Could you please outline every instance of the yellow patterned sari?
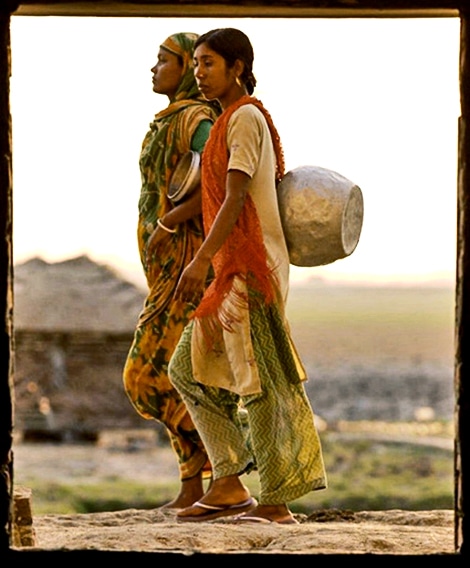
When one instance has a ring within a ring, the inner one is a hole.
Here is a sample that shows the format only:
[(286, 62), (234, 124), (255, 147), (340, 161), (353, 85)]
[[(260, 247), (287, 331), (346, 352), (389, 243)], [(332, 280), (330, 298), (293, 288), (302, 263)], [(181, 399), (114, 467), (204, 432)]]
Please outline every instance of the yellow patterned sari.
[(148, 294), (141, 312), (123, 372), (124, 388), (133, 406), (142, 417), (159, 421), (165, 425), (178, 460), (181, 480), (195, 476), (203, 469), (209, 469), (206, 452), (184, 404), (169, 380), (167, 372), (168, 363), (184, 328), (192, 313), (192, 307), (188, 304), (173, 300), (173, 294), (180, 274), (191, 260), (202, 241), (202, 222), (200, 216), (178, 225), (176, 232), (158, 244), (148, 263), (145, 254), (148, 239), (156, 227), (156, 222), (173, 206), (167, 196), (170, 177), (180, 157), (190, 149), (202, 151), (210, 126), (218, 118), (215, 108), (200, 97), (193, 74), (192, 57), (193, 34), (174, 34), (162, 46), (182, 57), (186, 70), (174, 101), (165, 109), (156, 115), (143, 141), (139, 163), (141, 172), (142, 184), (138, 208), (139, 213), (137, 234), (140, 257), (148, 286)]

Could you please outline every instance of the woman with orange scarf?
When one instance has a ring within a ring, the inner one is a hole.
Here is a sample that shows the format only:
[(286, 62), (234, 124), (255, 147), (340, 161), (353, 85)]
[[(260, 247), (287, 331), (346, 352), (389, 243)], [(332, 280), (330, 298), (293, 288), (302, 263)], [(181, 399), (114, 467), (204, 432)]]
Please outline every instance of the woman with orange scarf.
[[(251, 43), (244, 33), (231, 27), (209, 31), (197, 40), (194, 55), (196, 79), (200, 90), (207, 99), (220, 101), (223, 111), (211, 131), (202, 160), (202, 205), (205, 240), (181, 276), (176, 291), (177, 299), (195, 301), (202, 297), (170, 361), (169, 376), (185, 402), (203, 440), (213, 468), (213, 481), (203, 497), (177, 513), (177, 520), (197, 522), (228, 516), (239, 522), (274, 522), (286, 524), (297, 522), (287, 504), (308, 492), (327, 487), (320, 442), (303, 382), (307, 377), (292, 341), (285, 313), (289, 274), (289, 259), (279, 213), (276, 186), (284, 174), (284, 159), (279, 137), (270, 115), (259, 100), (252, 96), (256, 82), (252, 71), (253, 53)], [(259, 473), (260, 493), (257, 503), (239, 477), (256, 467)], [(238, 410), (241, 403), (247, 412), (250, 436), (246, 437)], [(204, 283), (211, 266), (216, 277), (206, 290)]]
[(165, 506), (172, 508), (183, 508), (204, 494), (203, 477), (210, 477), (210, 466), (204, 446), (180, 396), (169, 380), (167, 371), (168, 363), (183, 330), (194, 310), (194, 305), (174, 299), (174, 293), (179, 276), (202, 243), (202, 226), (200, 188), (176, 205), (169, 199), (170, 179), (180, 158), (190, 150), (202, 152), (210, 130), (219, 113), (218, 105), (211, 104), (201, 96), (194, 77), (193, 62), (194, 43), (198, 36), (192, 33), (178, 33), (170, 36), (160, 45), (157, 64), (152, 68), (154, 92), (168, 97), (170, 104), (156, 115), (143, 141), (139, 162), (142, 181), (138, 210), (137, 238), (141, 261), (148, 285), (148, 294), (138, 321), (123, 373), (124, 388), (134, 408), (144, 418), (158, 421), (165, 426), (178, 461), (181, 481), (181, 490), (177, 497)]

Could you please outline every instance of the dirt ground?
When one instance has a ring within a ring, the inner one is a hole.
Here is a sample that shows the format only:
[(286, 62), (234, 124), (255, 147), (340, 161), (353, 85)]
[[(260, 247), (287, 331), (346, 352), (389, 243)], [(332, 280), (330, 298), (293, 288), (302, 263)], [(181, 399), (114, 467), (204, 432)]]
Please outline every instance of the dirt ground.
[[(416, 511), (393, 510), (355, 512), (335, 510), (320, 510), (308, 515), (298, 516), (299, 525), (252, 524), (236, 525), (227, 518), (201, 523), (177, 523), (173, 513), (159, 509), (147, 510), (130, 509), (116, 512), (64, 515), (54, 514), (34, 515), (34, 495), (32, 495), (34, 545), (18, 551), (81, 551), (172, 552), (190, 556), (194, 554), (248, 554), (339, 555), (343, 554), (382, 555), (455, 555), (454, 540), (454, 510)], [(15, 449), (15, 461), (18, 472), (18, 482), (27, 485), (28, 475), (43, 476), (50, 480), (67, 477), (79, 481), (86, 477), (115, 476), (132, 476), (141, 479), (173, 477), (176, 473), (170, 449), (157, 449), (157, 453), (110, 451), (109, 447), (70, 446), (65, 454), (64, 445), (18, 444)], [(164, 452), (169, 454), (165, 460)]]
[(238, 525), (222, 519), (200, 523), (177, 523), (172, 515), (158, 510), (127, 510), (118, 512), (77, 515), (46, 515), (33, 519), (38, 546), (42, 549), (53, 550), (65, 550), (94, 549), (111, 551), (158, 552), (166, 551), (181, 552), (186, 555), (199, 552), (216, 554), (227, 553), (314, 554), (368, 554), (411, 555), (454, 554), (453, 529), (453, 511), (436, 511), (414, 512), (397, 510), (393, 511), (363, 512), (350, 514), (339, 511), (318, 512), (315, 516), (300, 519), (300, 525)]

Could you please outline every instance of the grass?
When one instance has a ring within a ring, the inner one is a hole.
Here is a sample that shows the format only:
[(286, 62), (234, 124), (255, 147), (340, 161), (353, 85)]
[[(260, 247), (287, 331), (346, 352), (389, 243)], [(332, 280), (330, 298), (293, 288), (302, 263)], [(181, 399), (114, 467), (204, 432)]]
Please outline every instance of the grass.
[(292, 287), (287, 305), (287, 312), (295, 342), (307, 367), (322, 365), (336, 367), (339, 361), (359, 362), (364, 365), (374, 365), (392, 361), (403, 363), (418, 361), (441, 365), (452, 365), (454, 354), (454, 290), (450, 287), (433, 288), (379, 287), (369, 289), (365, 287), (310, 285)]
[(169, 501), (176, 494), (179, 485), (177, 480), (172, 484), (149, 483), (145, 484), (122, 479), (111, 479), (97, 482), (83, 483), (54, 482), (50, 483), (32, 481), (29, 485), (33, 492), (33, 515), (56, 514), (79, 514), (118, 511), (128, 509), (151, 509), (156, 508)]
[[(327, 376), (343, 366), (352, 372), (357, 365), (388, 370), (394, 375), (397, 363), (420, 369), (420, 362), (446, 369), (453, 364), (454, 291), (450, 288), (422, 289), (385, 287), (372, 290), (358, 287), (324, 286), (320, 284), (294, 288), (289, 295), (288, 314), (295, 340), (302, 358), (308, 367)], [(454, 509), (454, 467), (452, 451), (414, 443), (419, 436), (452, 437), (450, 429), (436, 422), (432, 425), (414, 424), (367, 422), (351, 422), (342, 432), (359, 434), (357, 438), (346, 437), (329, 430), (321, 434), (329, 486), (327, 490), (313, 492), (290, 504), (294, 512), (305, 513), (318, 509), (379, 510), (394, 509), (417, 510)], [(170, 482), (141, 482), (115, 477), (100, 479), (49, 481), (34, 477), (33, 467), (24, 483), (33, 490), (33, 514), (69, 514), (114, 511), (131, 508), (153, 509), (170, 500), (178, 491), (179, 483), (176, 478)], [(255, 496), (258, 492), (258, 476), (254, 473), (243, 479)], [(385, 429), (393, 434), (395, 441), (377, 440), (374, 434)], [(369, 432), (366, 427), (372, 425), (375, 431)], [(361, 393), (354, 391), (354, 397), (360, 397)], [(394, 382), (400, 387), (399, 376)], [(310, 385), (315, 386), (315, 376)]]
[[(337, 433), (327, 432), (322, 435), (325, 464), (328, 476), (329, 489), (311, 493), (292, 503), (291, 507), (294, 512), (307, 514), (318, 509), (337, 509), (358, 511), (395, 509), (416, 510), (453, 509), (453, 483), (454, 475), (452, 451), (413, 443), (374, 440), (367, 437), (354, 439), (341, 437)], [(157, 482), (145, 483), (113, 477), (95, 482), (91, 477), (86, 483), (69, 481), (52, 483), (32, 477), (27, 482), (33, 493), (33, 514), (73, 514), (117, 511), (130, 508), (145, 509), (157, 508), (172, 498), (179, 489), (178, 479), (164, 484)], [(258, 492), (258, 479), (255, 472), (242, 479), (255, 496)]]

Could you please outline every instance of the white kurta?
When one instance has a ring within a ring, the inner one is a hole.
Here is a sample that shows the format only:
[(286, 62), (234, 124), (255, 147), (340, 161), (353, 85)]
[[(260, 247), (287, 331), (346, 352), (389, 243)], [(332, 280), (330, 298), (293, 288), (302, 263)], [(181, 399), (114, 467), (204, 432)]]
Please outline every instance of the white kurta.
[[(255, 205), (260, 222), (269, 265), (273, 270), (278, 281), (281, 301), (280, 312), (284, 314), (289, 282), (289, 256), (281, 223), (274, 172), (276, 171), (276, 157), (268, 125), (261, 111), (253, 104), (246, 104), (237, 109), (230, 118), (228, 125), (227, 142), (229, 153), (228, 170), (239, 170), (250, 176), (249, 193)], [(248, 309), (239, 309), (239, 314), (231, 332), (223, 330), (223, 346), (217, 345), (217, 351), (201, 352), (199, 346), (203, 345), (202, 332), (197, 321), (195, 322), (192, 341), (192, 357), (194, 377), (197, 381), (210, 386), (225, 388), (240, 395), (252, 394), (261, 392), (261, 386), (250, 334), (250, 321)], [(233, 288), (246, 290), (246, 285), (241, 279), (235, 278)], [(306, 375), (299, 359), (298, 363), (301, 374)], [(230, 302), (230, 294), (225, 301)]]

